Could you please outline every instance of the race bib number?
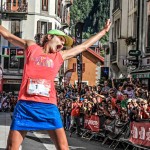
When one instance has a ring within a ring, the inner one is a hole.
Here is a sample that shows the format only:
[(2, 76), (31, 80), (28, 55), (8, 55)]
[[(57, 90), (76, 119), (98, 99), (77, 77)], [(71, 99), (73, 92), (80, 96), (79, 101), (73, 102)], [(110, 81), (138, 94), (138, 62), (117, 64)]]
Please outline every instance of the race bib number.
[(27, 92), (28, 94), (33, 95), (38, 95), (43, 96), (50, 97), (51, 86), (51, 82), (50, 80), (42, 79), (28, 79)]

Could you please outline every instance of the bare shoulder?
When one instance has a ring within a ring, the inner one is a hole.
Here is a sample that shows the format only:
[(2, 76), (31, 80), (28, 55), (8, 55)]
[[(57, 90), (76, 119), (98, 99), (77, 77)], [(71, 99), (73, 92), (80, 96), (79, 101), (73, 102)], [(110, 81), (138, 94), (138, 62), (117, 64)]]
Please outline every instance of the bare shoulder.
[(64, 50), (61, 50), (60, 53), (63, 59), (64, 59), (64, 52), (65, 54)]
[(27, 47), (32, 45), (37, 44), (32, 40), (26, 40)]

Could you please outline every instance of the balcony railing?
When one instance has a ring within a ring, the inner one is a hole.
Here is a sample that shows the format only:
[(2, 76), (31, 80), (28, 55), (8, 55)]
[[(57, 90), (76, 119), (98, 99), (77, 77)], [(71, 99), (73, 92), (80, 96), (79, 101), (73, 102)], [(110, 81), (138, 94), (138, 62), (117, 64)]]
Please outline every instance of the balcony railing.
[(113, 42), (115, 43), (111, 43), (111, 50), (110, 61), (112, 62), (117, 60), (117, 42)]
[(113, 13), (118, 9), (120, 9), (120, 2), (121, 4), (120, 0), (114, 0), (114, 7), (112, 11)]
[(18, 3), (15, 3), (11, 2), (12, 3), (5, 2), (3, 6), (2, 7), (1, 11), (5, 13), (27, 13), (28, 11), (28, 3), (20, 3), (22, 4)]

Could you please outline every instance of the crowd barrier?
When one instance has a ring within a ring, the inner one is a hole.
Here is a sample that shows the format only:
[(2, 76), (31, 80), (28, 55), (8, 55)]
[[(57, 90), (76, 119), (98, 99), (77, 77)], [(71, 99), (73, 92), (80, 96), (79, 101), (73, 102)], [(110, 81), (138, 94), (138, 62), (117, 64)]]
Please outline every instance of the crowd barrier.
[[(109, 147), (115, 149), (121, 144), (123, 145), (125, 150), (126, 150), (130, 147), (128, 146), (132, 146), (132, 149), (138, 148), (143, 149), (150, 149), (150, 120), (144, 120), (129, 122), (121, 122), (115, 119), (111, 121), (112, 122), (106, 125), (104, 120), (101, 119), (101, 117), (94, 115), (90, 115), (92, 116), (85, 115), (84, 118), (84, 124), (82, 129), (83, 133), (82, 134), (82, 138), (87, 138), (85, 139), (91, 140), (98, 136), (102, 138), (102, 144), (105, 144), (108, 139), (109, 141)], [(110, 142), (111, 140), (111, 144)]]

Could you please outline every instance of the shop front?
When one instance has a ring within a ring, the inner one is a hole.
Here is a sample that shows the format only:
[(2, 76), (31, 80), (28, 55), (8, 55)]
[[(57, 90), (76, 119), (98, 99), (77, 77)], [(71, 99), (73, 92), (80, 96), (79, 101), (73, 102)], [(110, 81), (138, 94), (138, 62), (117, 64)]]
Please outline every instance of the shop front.
[(11, 92), (16, 95), (18, 95), (19, 89), (20, 89), (21, 81), (23, 80), (15, 79), (11, 80), (13, 79), (4, 79), (3, 82), (3, 91), (7, 92)]

